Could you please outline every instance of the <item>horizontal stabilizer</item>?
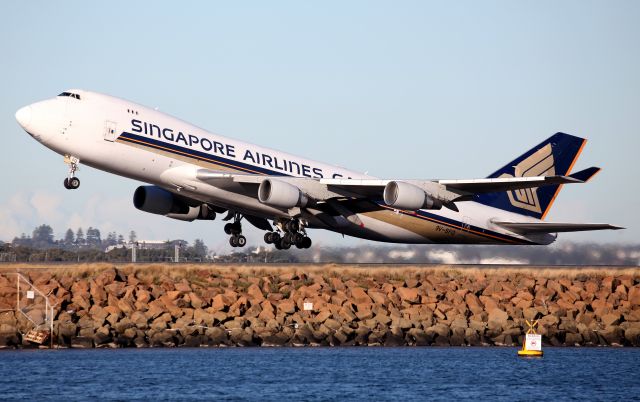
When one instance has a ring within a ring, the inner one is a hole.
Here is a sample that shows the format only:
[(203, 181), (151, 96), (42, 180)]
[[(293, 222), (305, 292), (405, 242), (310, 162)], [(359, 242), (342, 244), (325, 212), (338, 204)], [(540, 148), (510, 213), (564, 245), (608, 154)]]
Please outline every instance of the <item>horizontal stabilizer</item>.
[(563, 176), (555, 175), (553, 176), (517, 177), (496, 178), (463, 180), (439, 180), (438, 183), (445, 185), (447, 189), (460, 191), (472, 194), (479, 194), (497, 192), (511, 191), (521, 189), (534, 188), (553, 185), (576, 183), (584, 182), (578, 178), (571, 176)]
[(625, 228), (608, 224), (592, 223), (566, 223), (544, 222), (510, 222), (495, 221), (491, 222), (514, 232), (522, 234), (535, 233), (548, 233), (571, 232), (583, 231), (604, 230), (615, 230), (623, 229)]
[(588, 168), (572, 174), (568, 176), (570, 177), (579, 180), (582, 182), (586, 182), (590, 180), (592, 178), (598, 173), (602, 170), (598, 167), (591, 167), (589, 168)]

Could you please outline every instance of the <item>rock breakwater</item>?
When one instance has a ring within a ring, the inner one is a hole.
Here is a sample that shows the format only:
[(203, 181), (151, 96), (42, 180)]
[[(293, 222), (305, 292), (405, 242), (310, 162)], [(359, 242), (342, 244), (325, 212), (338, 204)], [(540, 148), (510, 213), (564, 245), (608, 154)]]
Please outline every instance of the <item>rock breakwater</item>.
[(20, 270), (39, 290), (48, 295), (54, 307), (54, 344), (69, 347), (277, 346), (338, 346), (357, 345), (412, 346), (521, 345), (527, 327), (524, 320), (538, 319), (544, 344), (558, 346), (640, 346), (640, 269), (580, 269), (415, 267), (285, 266), (225, 266), (219, 267), (168, 265), (96, 265), (92, 266), (36, 267), (4, 267), (0, 272), (0, 347), (28, 347), (23, 335), (44, 317), (43, 305), (31, 305), (26, 315), (16, 311), (16, 269)]

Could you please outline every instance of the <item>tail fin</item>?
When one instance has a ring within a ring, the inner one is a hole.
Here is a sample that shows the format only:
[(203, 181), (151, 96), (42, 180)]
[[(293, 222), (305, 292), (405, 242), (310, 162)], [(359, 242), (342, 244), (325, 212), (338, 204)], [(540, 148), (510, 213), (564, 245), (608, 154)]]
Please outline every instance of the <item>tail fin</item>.
[[(563, 175), (568, 175), (586, 143), (586, 139), (562, 133), (557, 133), (490, 175), (489, 178)], [(497, 193), (480, 194), (476, 196), (476, 201), (481, 203), (508, 211), (537, 218), (544, 219), (560, 190), (562, 185), (555, 185)]]

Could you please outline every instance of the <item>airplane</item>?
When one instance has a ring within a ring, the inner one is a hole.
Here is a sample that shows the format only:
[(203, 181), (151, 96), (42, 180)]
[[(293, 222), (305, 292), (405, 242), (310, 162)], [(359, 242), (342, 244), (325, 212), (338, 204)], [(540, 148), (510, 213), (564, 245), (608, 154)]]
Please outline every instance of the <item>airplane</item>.
[(67, 189), (77, 189), (81, 183), (76, 173), (80, 163), (104, 171), (147, 183), (137, 188), (133, 195), (133, 205), (141, 211), (186, 221), (215, 219), (216, 215), (226, 213), (224, 229), (232, 247), (244, 247), (248, 241), (242, 233), (243, 219), (264, 232), (264, 241), (279, 249), (308, 248), (312, 245), (307, 229), (325, 229), (345, 235), (382, 242), (411, 243), (547, 245), (555, 241), (559, 232), (567, 232), (624, 228), (608, 224), (548, 222), (544, 220), (563, 185), (588, 182), (601, 168), (593, 167), (570, 173), (586, 143), (585, 139), (563, 133), (556, 133), (485, 178), (456, 180), (417, 180), (383, 179), (211, 133), (165, 113), (130, 101), (91, 91), (69, 89), (52, 98), (31, 104), (18, 110), (15, 116), (21, 127), (40, 143), (63, 156), (70, 169), (63, 183)]

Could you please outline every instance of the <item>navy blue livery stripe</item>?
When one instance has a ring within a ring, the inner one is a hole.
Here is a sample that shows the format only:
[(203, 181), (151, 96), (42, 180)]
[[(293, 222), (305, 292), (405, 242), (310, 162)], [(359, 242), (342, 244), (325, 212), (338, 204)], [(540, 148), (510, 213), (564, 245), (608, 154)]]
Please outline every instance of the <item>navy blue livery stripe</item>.
[[(159, 141), (155, 139), (126, 132), (123, 132), (117, 139), (124, 142), (146, 146), (155, 149), (191, 158), (247, 173), (276, 176), (295, 177), (275, 170), (250, 165), (236, 160), (225, 158), (169, 143)], [(430, 213), (424, 210), (419, 210), (414, 213), (406, 211), (400, 211), (402, 214), (416, 218), (442, 224), (457, 229), (470, 232), (479, 236), (501, 241), (511, 244), (536, 244), (532, 242), (469, 225), (466, 227), (459, 221)], [(380, 202), (374, 204), (385, 209), (393, 209)]]
[(159, 141), (155, 139), (126, 132), (122, 132), (118, 139), (130, 143), (144, 145), (158, 150), (170, 152), (175, 154), (197, 159), (206, 162), (248, 173), (278, 176), (290, 176), (282, 172), (252, 165), (242, 162), (199, 151), (169, 143)]

